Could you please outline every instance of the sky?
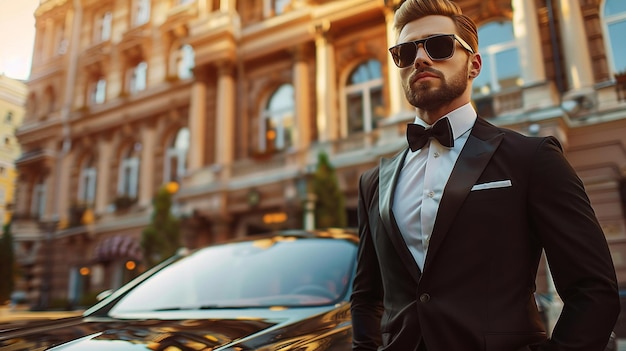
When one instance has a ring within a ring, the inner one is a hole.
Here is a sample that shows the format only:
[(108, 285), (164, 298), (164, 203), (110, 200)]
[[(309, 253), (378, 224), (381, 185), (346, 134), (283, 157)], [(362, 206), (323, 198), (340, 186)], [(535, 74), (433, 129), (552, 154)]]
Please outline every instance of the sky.
[(40, 0), (0, 0), (0, 73), (8, 77), (21, 80), (28, 79), (30, 72), (35, 33), (35, 26), (34, 11), (38, 7)]

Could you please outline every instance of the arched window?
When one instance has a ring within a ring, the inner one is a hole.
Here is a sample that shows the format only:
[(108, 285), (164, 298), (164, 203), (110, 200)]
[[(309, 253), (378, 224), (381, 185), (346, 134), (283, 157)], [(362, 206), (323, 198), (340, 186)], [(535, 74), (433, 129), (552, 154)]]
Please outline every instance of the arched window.
[(144, 60), (131, 69), (130, 83), (130, 94), (134, 94), (139, 92), (145, 90), (147, 81), (147, 64)]
[(105, 102), (106, 98), (106, 79), (102, 77), (95, 81), (92, 85), (90, 96), (90, 104), (101, 104)]
[(150, 18), (150, 4), (151, 0), (135, 0), (134, 19), (133, 23), (135, 26), (139, 26), (143, 24), (148, 22)]
[(282, 84), (271, 96), (262, 115), (261, 133), (260, 140), (261, 141), (260, 150), (267, 151), (282, 150), (291, 147), (295, 140), (295, 121), (294, 114), (295, 108), (294, 89), (291, 84)]
[(138, 181), (140, 157), (139, 154), (142, 147), (141, 143), (136, 143), (130, 147), (128, 147), (122, 155), (119, 169), (118, 188), (118, 196), (126, 196), (132, 198), (136, 198), (137, 196)]
[(46, 195), (46, 188), (45, 177), (41, 176), (38, 180), (33, 189), (31, 207), (31, 213), (34, 218), (40, 218), (44, 215), (45, 211)]
[(93, 204), (95, 200), (96, 189), (97, 171), (92, 157), (89, 157), (83, 164), (81, 168), (80, 174), (78, 195), (78, 199), (81, 203), (86, 204)]
[(522, 85), (520, 60), (519, 51), (514, 35), (512, 23), (509, 21), (502, 22), (490, 22), (478, 28), (479, 48), (482, 58), (482, 69), (478, 77), (475, 78), (473, 84), (474, 92), (479, 95), (486, 95)]
[(606, 0), (603, 10), (604, 21), (609, 62), (613, 73), (626, 73), (626, 45), (624, 45), (624, 33), (626, 33), (626, 1), (622, 0)]
[(284, 14), (291, 2), (291, 0), (264, 0), (265, 4), (265, 16), (268, 17)]
[(95, 23), (94, 38), (94, 42), (97, 43), (106, 41), (110, 39), (112, 26), (112, 20), (113, 16), (111, 11), (106, 11), (99, 13), (96, 17)]
[(28, 98), (26, 106), (26, 117), (27, 119), (32, 118), (36, 118), (37, 116), (38, 111), (37, 106), (37, 95), (33, 92), (31, 92)]
[(384, 118), (383, 97), (383, 82), (380, 62), (376, 60), (370, 60), (357, 66), (349, 75), (345, 91), (346, 91), (347, 121), (347, 134), (350, 135), (355, 133), (370, 132), (375, 129), (378, 121)]
[(193, 77), (193, 70), (195, 63), (195, 55), (193, 47), (191, 45), (185, 44), (178, 50), (177, 55), (177, 60), (176, 65), (178, 77), (181, 79), (187, 79)]
[(185, 173), (187, 169), (187, 158), (190, 142), (190, 134), (189, 129), (185, 127), (186, 128), (181, 128), (173, 139), (166, 152), (165, 172), (164, 181), (165, 183), (173, 181), (179, 181), (180, 179)]
[(48, 116), (47, 115), (53, 112), (55, 107), (55, 94), (54, 90), (52, 86), (48, 86), (45, 91), (44, 94), (44, 101), (43, 105), (45, 116), (43, 117), (47, 118)]
[(195, 1), (196, 0), (177, 0), (176, 3), (176, 5), (182, 5), (191, 3)]

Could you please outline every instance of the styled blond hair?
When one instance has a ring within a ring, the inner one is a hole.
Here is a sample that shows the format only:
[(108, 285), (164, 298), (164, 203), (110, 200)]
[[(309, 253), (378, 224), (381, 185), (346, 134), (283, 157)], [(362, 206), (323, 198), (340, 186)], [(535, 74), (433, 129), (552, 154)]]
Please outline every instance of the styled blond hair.
[(422, 18), (426, 16), (435, 15), (445, 16), (451, 18), (454, 22), (460, 37), (468, 43), (474, 52), (478, 52), (478, 38), (476, 25), (471, 18), (463, 14), (461, 9), (455, 2), (448, 0), (405, 0), (395, 12), (394, 21), (394, 28), (398, 34), (406, 24), (414, 20)]

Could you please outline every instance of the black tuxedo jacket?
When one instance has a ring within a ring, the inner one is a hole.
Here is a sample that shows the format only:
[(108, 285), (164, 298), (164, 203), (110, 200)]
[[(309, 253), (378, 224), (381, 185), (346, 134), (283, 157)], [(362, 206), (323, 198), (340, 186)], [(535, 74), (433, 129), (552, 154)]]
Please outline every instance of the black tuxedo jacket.
[[(360, 240), (357, 269), (352, 296), (353, 350), (413, 351), (421, 341), (426, 344), (428, 351), (471, 351), (562, 350), (603, 351), (619, 312), (619, 300), (615, 271), (606, 241), (581, 182), (563, 155), (558, 141), (553, 138), (527, 137), (509, 130), (498, 128), (478, 118), (452, 172), (443, 194), (431, 238), (423, 271), (417, 266), (400, 233), (391, 208), (396, 182), (408, 148), (390, 159), (382, 159), (379, 166), (363, 173), (360, 180), (358, 209)], [(539, 316), (534, 296), (536, 275), (542, 250), (545, 251), (557, 290), (564, 303), (563, 312), (549, 340)]]

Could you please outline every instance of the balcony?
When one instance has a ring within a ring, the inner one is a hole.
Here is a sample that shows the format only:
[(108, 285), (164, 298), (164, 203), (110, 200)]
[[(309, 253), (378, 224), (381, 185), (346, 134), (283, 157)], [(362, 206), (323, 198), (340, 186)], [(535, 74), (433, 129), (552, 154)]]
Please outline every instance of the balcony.
[(484, 118), (493, 118), (503, 114), (512, 113), (521, 110), (523, 107), (523, 99), (522, 90), (516, 87), (491, 94), (482, 96), (478, 95), (474, 98), (474, 102), (478, 115)]

